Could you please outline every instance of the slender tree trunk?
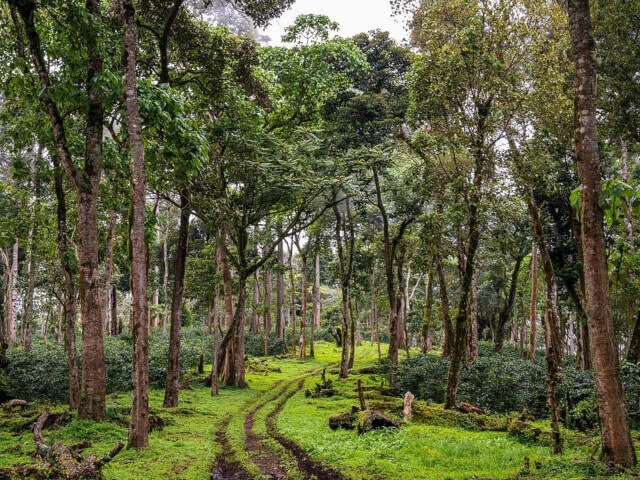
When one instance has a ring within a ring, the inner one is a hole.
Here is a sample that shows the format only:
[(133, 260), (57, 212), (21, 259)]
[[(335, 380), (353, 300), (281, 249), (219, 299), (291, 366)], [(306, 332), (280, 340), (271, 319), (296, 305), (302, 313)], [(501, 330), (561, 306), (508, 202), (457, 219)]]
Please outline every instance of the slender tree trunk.
[(315, 329), (320, 327), (321, 306), (320, 283), (320, 256), (317, 252), (314, 258), (314, 272), (313, 295), (313, 318), (311, 323), (310, 342), (310, 357), (314, 358), (315, 354), (314, 343)]
[(442, 258), (437, 257), (436, 262), (436, 269), (438, 277), (440, 302), (444, 334), (443, 353), (443, 358), (449, 358), (453, 348), (453, 342), (454, 334), (451, 321), (449, 307), (449, 302), (446, 279)]
[(179, 235), (174, 270), (174, 280), (171, 307), (171, 323), (168, 360), (164, 402), (164, 407), (177, 407), (179, 399), (179, 391), (180, 369), (179, 363), (180, 351), (180, 336), (182, 320), (184, 280), (186, 269), (186, 264), (189, 224), (190, 210), (190, 191), (185, 187), (181, 192)]
[(295, 357), (297, 352), (296, 343), (296, 294), (294, 277), (293, 258), (293, 240), (289, 249), (289, 270), (290, 292), (290, 311), (291, 333), (291, 338), (292, 356)]
[(277, 250), (277, 261), (278, 267), (276, 271), (276, 300), (277, 308), (276, 331), (278, 338), (284, 340), (285, 336), (285, 299), (284, 276), (283, 272), (284, 264), (284, 243), (282, 240), (278, 243)]
[[(235, 363), (235, 343), (231, 342), (231, 333), (235, 334), (232, 328), (234, 319), (232, 279), (231, 272), (229, 265), (228, 256), (223, 244), (225, 236), (221, 231), (218, 236), (218, 256), (223, 282), (225, 333), (223, 340), (227, 337), (227, 342), (224, 346), (220, 345), (220, 358), (218, 360), (218, 367), (222, 368), (221, 381), (224, 385), (230, 385), (234, 383)], [(226, 347), (229, 343), (229, 348)]]
[(28, 352), (30, 351), (33, 329), (33, 309), (35, 285), (36, 255), (34, 240), (34, 234), (36, 227), (33, 213), (31, 216), (27, 244), (26, 260), (27, 270), (27, 289), (25, 301), (25, 309), (23, 314), (22, 329), (22, 347)]
[(385, 274), (387, 290), (387, 294), (389, 302), (389, 332), (390, 336), (389, 351), (389, 357), (391, 362), (390, 375), (390, 387), (394, 388), (396, 383), (395, 378), (398, 361), (399, 346), (398, 315), (398, 300), (395, 286), (393, 268), (393, 260), (394, 254), (390, 237), (388, 215), (382, 199), (382, 194), (380, 184), (378, 171), (374, 168), (373, 175), (376, 191), (377, 206), (383, 221), (383, 239)]
[[(263, 330), (264, 335), (263, 350), (264, 355), (268, 357), (269, 351), (269, 335), (271, 331), (272, 320), (271, 317), (272, 285), (272, 273), (270, 268), (265, 268), (264, 281), (265, 296), (264, 301), (264, 307)], [(264, 253), (268, 255), (268, 252)]]
[(349, 317), (350, 278), (349, 274), (348, 261), (345, 257), (343, 242), (343, 220), (337, 202), (333, 205), (334, 214), (336, 219), (335, 228), (335, 233), (339, 270), (339, 279), (341, 291), (341, 341), (342, 351), (340, 365), (340, 378), (347, 378), (349, 373), (349, 347), (350, 345), (348, 341)]
[(467, 349), (467, 359), (471, 361), (478, 361), (478, 343), (479, 339), (478, 328), (478, 309), (477, 286), (477, 275), (474, 271), (471, 288), (470, 309), (470, 313), (469, 317), (470, 321), (469, 328), (469, 333)]
[(167, 224), (163, 241), (163, 263), (164, 267), (163, 282), (163, 300), (164, 308), (163, 306), (162, 329), (163, 335), (167, 333), (168, 318), (169, 304), (168, 287), (169, 279), (169, 261), (168, 248), (169, 226), (169, 221)]
[[(125, 71), (124, 82), (125, 112), (131, 162), (132, 194), (132, 210), (130, 232), (131, 275), (133, 318), (132, 329), (133, 339), (132, 390), (132, 401), (128, 443), (128, 448), (144, 448), (148, 446), (149, 419), (148, 390), (149, 385), (148, 344), (149, 325), (147, 292), (148, 288), (148, 252), (145, 237), (146, 201), (146, 173), (144, 161), (144, 148), (140, 120), (136, 87), (137, 41), (137, 30), (134, 6), (132, 0), (122, 0), (125, 39), (124, 60)], [(109, 288), (110, 278), (105, 278), (105, 287)], [(112, 215), (112, 233), (115, 226)], [(111, 235), (111, 249), (113, 249), (113, 239)]]
[(10, 305), (8, 318), (9, 328), (8, 327), (10, 344), (15, 344), (17, 341), (17, 311), (18, 291), (17, 287), (18, 283), (19, 251), (19, 242), (16, 237), (12, 250), (12, 257), (10, 269), (10, 278), (8, 290), (8, 305)]
[(260, 328), (260, 324), (258, 310), (259, 300), (260, 302), (259, 280), (258, 271), (255, 271), (253, 278), (253, 285), (252, 308), (252, 319), (250, 331), (253, 334), (259, 334)]
[(478, 199), (475, 194), (469, 205), (469, 237), (464, 270), (461, 286), (461, 292), (456, 320), (451, 356), (451, 361), (448, 374), (444, 409), (451, 409), (455, 407), (459, 380), (459, 375), (466, 349), (470, 299), (473, 279), (475, 272), (474, 263), (480, 237), (478, 223), (479, 219), (478, 204)]
[(538, 271), (537, 248), (534, 242), (532, 249), (531, 262), (531, 273), (532, 277), (531, 284), (530, 315), (530, 337), (528, 355), (528, 360), (533, 363), (535, 359), (536, 330), (537, 318), (537, 306), (538, 284)]
[(106, 333), (110, 334), (112, 330), (110, 325), (115, 320), (110, 318), (111, 308), (112, 278), (114, 270), (114, 263), (113, 259), (114, 255), (114, 242), (117, 220), (117, 213), (113, 210), (110, 214), (109, 228), (105, 251), (103, 285), (102, 310), (105, 325), (104, 325)]
[(578, 360), (583, 369), (587, 370), (591, 370), (592, 366), (592, 359), (586, 309), (585, 291), (584, 258), (582, 236), (582, 227), (577, 218), (578, 214), (572, 206), (570, 215), (571, 223), (571, 227), (578, 259), (579, 275), (578, 284), (579, 290), (576, 289), (575, 284), (569, 285), (568, 290), (573, 300), (579, 315), (581, 336), (580, 349), (581, 356)]
[(426, 299), (425, 303), (422, 327), (422, 340), (421, 344), (423, 354), (425, 354), (431, 349), (430, 335), (432, 335), (433, 311), (433, 295), (434, 267), (435, 258), (430, 262), (429, 267), (428, 274), (425, 280), (425, 295)]
[(515, 303), (518, 283), (518, 279), (520, 270), (524, 256), (519, 254), (516, 259), (511, 276), (509, 290), (503, 306), (499, 314), (495, 337), (494, 340), (494, 351), (499, 352), (502, 350), (504, 342), (505, 332), (505, 328), (512, 316)]
[(562, 374), (561, 370), (562, 364), (562, 346), (560, 324), (557, 301), (557, 283), (551, 258), (547, 246), (540, 213), (531, 189), (527, 193), (527, 203), (538, 249), (540, 254), (546, 287), (545, 324), (545, 333), (547, 376), (547, 403), (549, 407), (553, 454), (561, 454), (563, 449), (559, 426), (557, 391), (558, 387), (561, 383)]
[(322, 309), (321, 298), (320, 286), (321, 278), (321, 272), (320, 255), (318, 252), (315, 256), (314, 268), (313, 303), (313, 323), (316, 328), (321, 328), (321, 307)]
[(67, 213), (65, 192), (63, 185), (63, 173), (59, 161), (58, 155), (54, 153), (52, 157), (54, 166), (54, 187), (57, 204), (57, 248), (65, 287), (63, 304), (64, 322), (64, 345), (67, 358), (69, 387), (68, 398), (69, 408), (72, 412), (77, 409), (80, 399), (79, 370), (78, 366), (75, 327), (77, 310), (77, 298), (76, 285), (74, 279), (77, 273), (74, 268), (71, 259), (74, 254), (68, 245)]
[(306, 325), (308, 300), (307, 297), (308, 290), (306, 270), (307, 263), (306, 252), (301, 252), (298, 245), (298, 251), (300, 252), (301, 264), (301, 305), (300, 326), (301, 330), (300, 341), (300, 357), (304, 360), (306, 357)]
[(611, 309), (602, 211), (598, 203), (601, 192), (600, 183), (602, 179), (597, 139), (596, 78), (592, 29), (588, 0), (568, 0), (569, 24), (575, 62), (576, 136), (576, 151), (579, 178), (581, 183), (581, 215), (585, 278), (586, 306), (590, 337), (593, 341), (593, 363), (604, 458), (607, 462), (627, 466), (635, 466), (637, 462), (633, 441), (631, 436), (618, 366), (618, 360)]
[[(217, 302), (214, 302), (213, 329), (213, 357), (212, 361), (211, 384), (211, 395), (214, 396), (218, 395), (218, 368), (219, 346), (220, 327), (219, 320), (219, 315), (214, 314), (218, 307)], [(214, 296), (219, 296), (219, 286), (215, 285), (218, 291)]]

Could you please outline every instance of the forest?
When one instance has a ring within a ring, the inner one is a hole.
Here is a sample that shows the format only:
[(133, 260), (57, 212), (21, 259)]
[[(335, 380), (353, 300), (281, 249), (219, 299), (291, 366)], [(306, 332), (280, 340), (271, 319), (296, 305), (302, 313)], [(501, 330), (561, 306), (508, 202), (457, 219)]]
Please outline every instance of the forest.
[(624, 0), (389, 0), (396, 15), (407, 17), (406, 40), (395, 41), (383, 26), (347, 39), (337, 35), (339, 25), (323, 14), (302, 14), (283, 31), (282, 46), (273, 46), (259, 30), (284, 13), (296, 0), (3, 0), (0, 9), (0, 479), (314, 479), (318, 480), (639, 478), (636, 449), (640, 435), (640, 145), (640, 2)]

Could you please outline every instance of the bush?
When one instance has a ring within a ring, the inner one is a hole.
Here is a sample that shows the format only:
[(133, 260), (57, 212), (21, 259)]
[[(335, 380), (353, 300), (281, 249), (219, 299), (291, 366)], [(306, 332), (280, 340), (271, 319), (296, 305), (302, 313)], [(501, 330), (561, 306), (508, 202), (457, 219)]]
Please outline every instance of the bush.
[[(245, 335), (245, 339), (244, 343), (245, 347), (245, 354), (253, 356), (263, 356), (264, 352), (264, 338), (262, 334), (255, 334), (248, 332)], [(268, 355), (280, 355), (286, 352), (286, 348), (285, 341), (277, 337), (276, 333), (270, 333), (268, 339)]]
[[(468, 402), (492, 412), (501, 413), (526, 410), (536, 416), (545, 416), (547, 412), (546, 397), (545, 368), (539, 364), (531, 364), (510, 353), (496, 354), (487, 350), (485, 356), (476, 361), (463, 366), (461, 372), (458, 390), (458, 400)], [(449, 360), (433, 355), (421, 355), (402, 362), (399, 367), (397, 377), (397, 384), (400, 392), (411, 391), (417, 398), (442, 403), (444, 398), (449, 365)]]
[(105, 338), (104, 346), (106, 378), (106, 384), (107, 392), (128, 391), (132, 388), (131, 378), (132, 366), (132, 340), (130, 336), (121, 335), (116, 337), (109, 337)]
[(624, 387), (629, 421), (632, 429), (640, 429), (640, 365), (629, 363), (623, 363), (621, 370), (622, 380)]
[(67, 357), (61, 344), (34, 342), (28, 352), (21, 347), (9, 348), (6, 353), (8, 364), (6, 369), (7, 383), (7, 395), (13, 398), (21, 398), (27, 400), (37, 400), (66, 401), (68, 397), (68, 376)]
[(458, 393), (460, 399), (478, 406), (486, 410), (498, 413), (505, 413), (525, 410), (537, 417), (544, 417), (548, 411), (546, 403), (546, 370), (544, 366), (538, 363), (533, 364), (527, 361), (508, 354), (494, 354), (485, 357), (481, 357), (476, 361), (463, 366)]
[(397, 387), (400, 392), (410, 391), (419, 399), (442, 403), (444, 400), (446, 383), (449, 366), (449, 360), (438, 356), (428, 354), (411, 358), (401, 363), (398, 368), (397, 375)]

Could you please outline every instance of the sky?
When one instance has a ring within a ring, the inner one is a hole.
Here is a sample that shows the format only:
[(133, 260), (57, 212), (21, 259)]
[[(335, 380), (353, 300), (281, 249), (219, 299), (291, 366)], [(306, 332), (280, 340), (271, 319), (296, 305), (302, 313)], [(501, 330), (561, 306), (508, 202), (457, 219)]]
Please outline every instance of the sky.
[(359, 33), (377, 29), (390, 32), (392, 38), (400, 42), (408, 36), (404, 29), (402, 20), (398, 17), (392, 17), (390, 4), (389, 0), (297, 0), (293, 6), (278, 19), (274, 20), (264, 33), (271, 37), (270, 44), (279, 46), (284, 27), (292, 24), (294, 19), (301, 14), (324, 14), (340, 25), (339, 35), (343, 37), (349, 37)]

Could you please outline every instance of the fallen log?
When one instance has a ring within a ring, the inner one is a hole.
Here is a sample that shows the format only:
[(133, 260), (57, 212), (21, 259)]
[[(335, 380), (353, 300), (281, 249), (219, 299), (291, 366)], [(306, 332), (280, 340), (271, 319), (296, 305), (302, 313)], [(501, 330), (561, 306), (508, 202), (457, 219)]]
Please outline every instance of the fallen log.
[(41, 459), (58, 467), (66, 479), (71, 480), (89, 480), (101, 478), (100, 469), (107, 463), (113, 459), (123, 448), (124, 444), (120, 442), (108, 453), (100, 458), (95, 454), (91, 454), (84, 459), (80, 457), (69, 448), (59, 443), (52, 448), (45, 441), (42, 435), (43, 427), (49, 416), (48, 407), (39, 417), (34, 426), (33, 435), (36, 446), (36, 453)]
[(472, 413), (481, 414), (483, 415), (487, 413), (482, 409), (471, 404), (466, 402), (460, 402), (459, 407), (458, 405), (458, 410), (463, 413)]
[(12, 408), (17, 407), (25, 408), (24, 407), (29, 403), (25, 400), (19, 399), (13, 399), (3, 404), (3, 410), (7, 412), (11, 412)]

